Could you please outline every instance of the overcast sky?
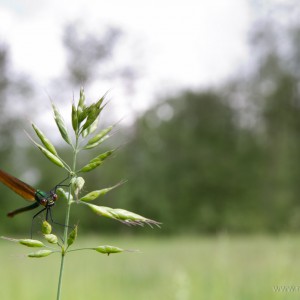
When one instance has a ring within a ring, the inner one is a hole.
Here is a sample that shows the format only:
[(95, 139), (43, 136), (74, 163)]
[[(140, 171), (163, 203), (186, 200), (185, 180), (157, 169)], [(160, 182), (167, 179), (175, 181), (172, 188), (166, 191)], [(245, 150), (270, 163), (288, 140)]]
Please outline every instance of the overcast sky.
[[(249, 57), (249, 52), (247, 43), (249, 34), (254, 17), (253, 2), (256, 6), (261, 6), (262, 12), (266, 9), (264, 5), (269, 1), (225, 0), (154, 0), (150, 1), (130, 0), (112, 0), (108, 1), (90, 0), (65, 1), (57, 0), (48, 1), (32, 0), (15, 1), (7, 0), (0, 0), (0, 38), (10, 44), (11, 58), (14, 68), (18, 72), (26, 72), (34, 78), (36, 85), (48, 90), (49, 81), (62, 73), (64, 68), (65, 54), (61, 41), (64, 25), (73, 20), (81, 20), (85, 28), (97, 30), (105, 25), (113, 25), (124, 31), (126, 37), (122, 42), (123, 53), (119, 53), (119, 60), (129, 61), (133, 65), (139, 64), (143, 66), (143, 76), (137, 81), (135, 92), (130, 98), (135, 104), (138, 109), (144, 109), (163, 89), (190, 87), (194, 88), (217, 84), (235, 72)], [(112, 88), (113, 97), (129, 98), (119, 88), (118, 83), (112, 82), (102, 86), (97, 87), (100, 93), (108, 88)], [(124, 114), (128, 113), (124, 107), (125, 100), (119, 107)], [(136, 44), (135, 51), (129, 51)]]

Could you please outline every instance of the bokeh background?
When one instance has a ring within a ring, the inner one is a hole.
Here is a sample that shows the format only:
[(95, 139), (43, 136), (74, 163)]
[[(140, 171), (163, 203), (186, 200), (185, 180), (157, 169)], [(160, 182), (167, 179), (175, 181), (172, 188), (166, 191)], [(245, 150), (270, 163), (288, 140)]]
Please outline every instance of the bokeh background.
[[(24, 129), (32, 134), (31, 121), (38, 125), (50, 138), (66, 160), (70, 158), (70, 151), (62, 141), (53, 119), (49, 98), (56, 103), (69, 125), (72, 99), (78, 100), (80, 87), (84, 86), (88, 102), (96, 100), (109, 90), (106, 107), (99, 123), (103, 127), (119, 122), (116, 132), (102, 148), (103, 152), (113, 146), (122, 146), (116, 155), (100, 168), (85, 177), (85, 191), (108, 187), (126, 178), (128, 182), (107, 195), (100, 203), (106, 206), (123, 208), (162, 222), (162, 229), (126, 227), (122, 224), (94, 216), (80, 207), (73, 207), (72, 221), (80, 224), (81, 244), (100, 243), (141, 249), (143, 253), (106, 258), (82, 253), (70, 258), (63, 294), (67, 298), (114, 299), (286, 299), (298, 299), (300, 290), (299, 261), (300, 199), (300, 84), (300, 8), (297, 1), (263, 0), (198, 1), (190, 0), (141, 2), (136, 0), (88, 1), (2, 1), (0, 5), (0, 168), (36, 187), (48, 191), (65, 177), (65, 173), (45, 159), (27, 138)], [(58, 273), (58, 257), (49, 258), (41, 263), (18, 257), (22, 250), (1, 240), (1, 263), (5, 272), (0, 271), (1, 299), (54, 299)], [(28, 236), (33, 212), (8, 219), (6, 213), (27, 203), (5, 187), (1, 185), (1, 235)], [(53, 212), (54, 218), (59, 221), (64, 219), (63, 204), (58, 203)], [(81, 157), (82, 164), (99, 153), (95, 150)], [(296, 287), (295, 291), (279, 290), (275, 287)], [(47, 285), (39, 273), (47, 276)]]

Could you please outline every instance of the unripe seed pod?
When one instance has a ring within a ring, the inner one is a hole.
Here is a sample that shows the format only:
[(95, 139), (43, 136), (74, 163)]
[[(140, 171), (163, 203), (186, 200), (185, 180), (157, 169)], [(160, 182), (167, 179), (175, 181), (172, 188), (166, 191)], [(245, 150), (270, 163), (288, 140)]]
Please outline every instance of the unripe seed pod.
[(110, 255), (108, 254), (117, 253), (123, 252), (126, 250), (117, 247), (108, 245), (103, 245), (105, 246), (99, 246), (95, 248), (94, 249), (98, 252), (100, 253)]
[(101, 131), (88, 141), (87, 145), (95, 144), (96, 143), (109, 133), (113, 128), (113, 126), (109, 126), (108, 128), (104, 129)]
[(79, 171), (82, 172), (88, 172), (94, 169), (102, 164), (104, 160), (110, 156), (115, 150), (116, 149), (113, 149), (101, 154), (93, 159)]
[(58, 239), (56, 235), (52, 234), (45, 234), (44, 236), (47, 241), (52, 244), (56, 244), (58, 243)]
[[(69, 197), (69, 193), (64, 190), (65, 189), (59, 188), (58, 188), (56, 192), (59, 198), (60, 199), (66, 201), (67, 201)], [(72, 200), (72, 195), (70, 195), (70, 196)]]
[(37, 135), (40, 139), (43, 144), (52, 154), (57, 155), (56, 149), (55, 148), (51, 142), (49, 140), (37, 127), (33, 122), (32, 125), (32, 126), (35, 131)]
[(159, 228), (161, 223), (144, 217), (140, 215), (134, 213), (123, 209), (114, 209), (109, 207), (99, 206), (85, 202), (81, 202), (88, 206), (93, 211), (97, 214), (100, 215), (117, 220), (127, 225), (135, 225), (144, 226), (142, 225), (147, 224), (151, 227), (153, 226), (151, 225), (155, 225)]
[(92, 138), (90, 139), (83, 149), (91, 149), (99, 145), (105, 141), (109, 137), (108, 133), (112, 130), (114, 126), (109, 126), (108, 128), (104, 129), (97, 134)]
[(78, 128), (78, 119), (77, 112), (76, 108), (74, 104), (72, 104), (72, 126), (75, 132), (77, 132)]
[(52, 226), (45, 220), (44, 222), (43, 220), (42, 227), (42, 233), (45, 234), (50, 234), (52, 231)]
[(98, 127), (98, 123), (99, 119), (97, 117), (96, 120), (88, 127), (84, 130), (82, 132), (82, 136), (85, 137), (88, 135), (92, 134), (97, 128)]
[(28, 247), (42, 247), (46, 246), (40, 241), (31, 239), (19, 239), (18, 241), (19, 243)]
[(78, 108), (81, 108), (83, 110), (85, 107), (85, 95), (83, 87), (81, 87), (80, 90), (80, 96), (78, 104)]
[(54, 118), (58, 128), (61, 134), (61, 135), (66, 142), (71, 145), (71, 140), (68, 134), (67, 128), (63, 119), (61, 115), (54, 104), (53, 102), (52, 105), (52, 106), (54, 114)]
[(81, 190), (83, 187), (85, 183), (85, 180), (81, 177), (74, 177), (71, 181), (71, 185), (73, 190), (76, 196), (77, 195), (78, 195)]
[(39, 251), (28, 254), (28, 257), (33, 258), (40, 258), (48, 256), (54, 252), (50, 250), (39, 250)]
[(42, 146), (37, 143), (33, 141), (34, 143), (45, 156), (52, 162), (60, 167), (64, 167), (64, 165), (62, 161), (56, 156), (53, 154), (48, 150)]
[(95, 200), (97, 198), (100, 196), (103, 196), (110, 191), (115, 188), (119, 186), (125, 182), (126, 181), (122, 181), (111, 187), (106, 188), (99, 190), (93, 191), (87, 194), (80, 199), (82, 201), (86, 201), (86, 202)]
[(68, 246), (71, 246), (73, 244), (77, 237), (77, 229), (78, 229), (77, 225), (76, 225), (69, 235), (67, 242)]

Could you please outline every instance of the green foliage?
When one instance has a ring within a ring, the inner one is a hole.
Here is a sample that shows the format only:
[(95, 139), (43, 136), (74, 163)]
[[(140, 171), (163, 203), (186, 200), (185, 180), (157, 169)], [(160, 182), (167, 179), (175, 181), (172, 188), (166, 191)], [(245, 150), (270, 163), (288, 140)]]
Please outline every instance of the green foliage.
[[(255, 50), (260, 62), (250, 76), (245, 79), (237, 78), (219, 89), (195, 92), (187, 91), (169, 98), (163, 99), (157, 105), (150, 109), (126, 132), (124, 139), (132, 138), (127, 143), (125, 151), (117, 157), (116, 165), (122, 165), (129, 181), (136, 183), (117, 192), (130, 209), (138, 205), (143, 210), (164, 222), (164, 233), (193, 232), (215, 233), (220, 231), (239, 232), (269, 231), (273, 232), (288, 231), (300, 231), (299, 186), (300, 170), (296, 167), (300, 162), (300, 121), (299, 60), (296, 43), (289, 40), (290, 54), (284, 56), (280, 51), (280, 43), (269, 30), (266, 39), (260, 42), (260, 47)], [(291, 31), (299, 38), (299, 29)]]
[[(66, 26), (63, 38), (63, 42), (67, 52), (67, 73), (69, 82), (74, 86), (79, 86), (82, 82), (91, 83), (95, 78), (99, 78), (98, 69), (105, 69), (103, 67), (107, 61), (112, 59), (116, 44), (122, 32), (116, 28), (106, 28), (104, 35), (103, 35), (94, 29), (83, 36), (81, 35), (82, 30), (81, 26), (77, 21)], [(111, 73), (102, 71), (101, 75), (107, 74)], [(80, 103), (84, 103), (84, 98)], [(123, 70), (117, 70), (118, 72)]]
[[(125, 153), (120, 155), (126, 170), (132, 170), (129, 180), (138, 183), (126, 190), (122, 196), (132, 199), (129, 205), (134, 208), (139, 202), (142, 209), (150, 212), (167, 223), (169, 232), (190, 230), (208, 232), (215, 232), (224, 227), (233, 227), (236, 219), (236, 203), (246, 196), (250, 201), (253, 194), (245, 195), (242, 185), (247, 182), (249, 177), (253, 175), (254, 181), (249, 182), (249, 192), (254, 183), (258, 181), (255, 165), (259, 166), (259, 161), (246, 161), (250, 155), (248, 145), (252, 147), (253, 154), (256, 158), (261, 155), (254, 139), (249, 131), (238, 126), (235, 121), (236, 117), (235, 112), (226, 101), (215, 92), (197, 93), (186, 92), (180, 96), (169, 100), (152, 109), (136, 123), (134, 131), (135, 135), (126, 148)], [(168, 120), (158, 118), (158, 112), (164, 109), (172, 113), (172, 118)], [(248, 171), (247, 172), (239, 170), (242, 163)]]

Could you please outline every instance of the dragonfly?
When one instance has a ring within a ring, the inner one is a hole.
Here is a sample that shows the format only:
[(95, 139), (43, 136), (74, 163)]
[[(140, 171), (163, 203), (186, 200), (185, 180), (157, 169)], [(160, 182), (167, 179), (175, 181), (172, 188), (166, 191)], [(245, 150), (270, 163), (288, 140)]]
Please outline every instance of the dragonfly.
[(40, 206), (43, 206), (42, 210), (35, 214), (32, 219), (36, 217), (45, 210), (46, 212), (46, 220), (48, 220), (48, 216), (50, 216), (52, 222), (53, 222), (51, 213), (51, 209), (55, 204), (58, 198), (56, 191), (59, 186), (67, 186), (61, 184), (68, 179), (68, 177), (61, 182), (53, 188), (50, 192), (46, 192), (38, 189), (36, 189), (24, 182), (0, 169), (0, 182), (1, 182), (24, 199), (34, 203), (28, 206), (23, 207), (10, 212), (6, 215), (9, 217), (13, 217), (18, 214), (28, 211), (32, 210)]

